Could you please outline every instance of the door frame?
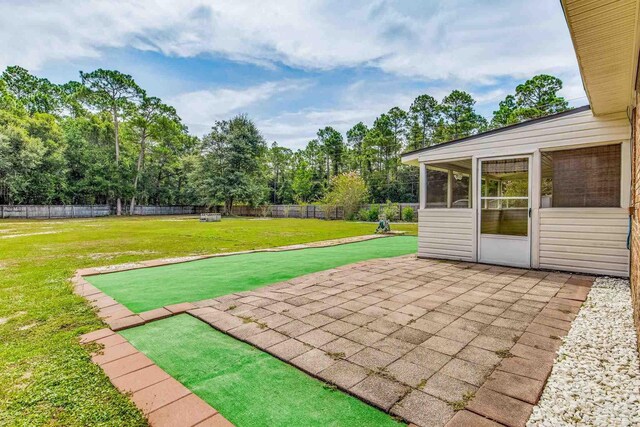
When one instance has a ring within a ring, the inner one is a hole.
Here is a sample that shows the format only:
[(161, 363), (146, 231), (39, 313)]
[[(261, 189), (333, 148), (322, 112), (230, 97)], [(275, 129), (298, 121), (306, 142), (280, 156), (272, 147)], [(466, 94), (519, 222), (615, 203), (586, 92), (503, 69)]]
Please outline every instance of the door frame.
[(534, 230), (533, 223), (534, 216), (537, 215), (537, 209), (533, 209), (538, 205), (533, 205), (532, 200), (536, 193), (533, 187), (535, 183), (533, 175), (537, 175), (536, 167), (534, 163), (537, 156), (532, 152), (519, 154), (499, 156), (476, 157), (474, 160), (476, 161), (475, 168), (477, 178), (473, 180), (472, 184), (473, 188), (475, 213), (474, 227), (475, 249), (475, 257), (477, 262), (481, 262), (481, 237), (482, 185), (482, 163), (486, 161), (500, 160), (519, 159), (527, 158), (528, 162), (528, 247), (529, 258), (527, 265), (523, 266), (497, 263), (497, 264), (522, 268), (535, 268), (535, 261), (533, 243), (535, 239), (533, 235)]

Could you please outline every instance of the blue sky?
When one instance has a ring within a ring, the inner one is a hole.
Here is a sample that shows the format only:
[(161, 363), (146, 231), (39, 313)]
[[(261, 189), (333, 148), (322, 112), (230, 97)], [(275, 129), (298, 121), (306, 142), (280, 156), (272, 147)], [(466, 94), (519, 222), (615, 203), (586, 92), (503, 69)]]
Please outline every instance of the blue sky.
[(247, 113), (255, 120), (266, 139), (293, 148), (302, 148), (321, 126), (331, 125), (343, 132), (359, 121), (370, 124), (376, 116), (396, 105), (406, 110), (416, 96), (425, 92), (439, 99), (454, 89), (468, 90), (477, 99), (477, 110), (488, 118), (504, 96), (513, 91), (517, 84), (538, 73), (551, 73), (566, 82), (562, 93), (574, 106), (586, 104), (575, 58), (559, 0), (479, 0), (405, 1), (235, 0), (212, 1), (194, 0), (140, 2), (132, 1), (0, 1), (0, 67), (17, 64), (58, 83), (78, 78), (78, 70), (89, 71), (98, 68), (112, 68), (132, 75), (147, 92), (175, 106), (192, 133), (200, 135), (206, 132), (214, 121), (229, 118), (238, 113)]

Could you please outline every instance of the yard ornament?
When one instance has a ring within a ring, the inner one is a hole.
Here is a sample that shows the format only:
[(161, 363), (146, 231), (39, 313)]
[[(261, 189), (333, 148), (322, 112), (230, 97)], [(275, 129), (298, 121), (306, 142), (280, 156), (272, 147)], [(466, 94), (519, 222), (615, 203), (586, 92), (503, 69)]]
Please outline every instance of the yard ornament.
[(375, 232), (376, 234), (381, 233), (389, 233), (390, 231), (390, 223), (386, 217), (387, 216), (381, 216), (379, 220), (378, 226)]

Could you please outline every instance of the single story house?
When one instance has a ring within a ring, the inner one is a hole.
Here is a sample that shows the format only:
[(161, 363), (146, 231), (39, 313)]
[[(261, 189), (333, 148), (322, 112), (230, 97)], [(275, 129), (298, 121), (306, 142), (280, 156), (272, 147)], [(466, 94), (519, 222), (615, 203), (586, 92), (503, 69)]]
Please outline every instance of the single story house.
[(564, 112), (405, 153), (402, 162), (420, 167), (419, 256), (529, 268), (561, 270), (627, 277), (638, 274), (640, 183), (640, 160), (637, 134), (632, 131), (640, 123), (635, 109), (640, 29), (638, 16), (640, 0), (561, 0), (576, 53), (589, 105)]

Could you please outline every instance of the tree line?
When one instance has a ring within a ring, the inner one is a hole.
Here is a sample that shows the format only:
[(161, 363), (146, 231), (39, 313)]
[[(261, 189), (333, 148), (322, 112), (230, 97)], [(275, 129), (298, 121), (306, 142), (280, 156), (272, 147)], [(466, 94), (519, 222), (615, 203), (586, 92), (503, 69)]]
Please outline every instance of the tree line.
[(176, 205), (204, 205), (224, 204), (229, 210), (234, 203), (257, 205), (268, 203), (310, 203), (322, 201), (337, 176), (347, 172), (357, 174), (363, 179), (371, 202), (416, 202), (418, 190), (418, 169), (400, 164), (401, 153), (568, 109), (568, 102), (557, 94), (563, 84), (557, 77), (539, 74), (518, 86), (500, 103), (490, 122), (474, 110), (475, 101), (469, 93), (456, 89), (439, 101), (427, 94), (419, 95), (406, 110), (396, 106), (377, 117), (371, 124), (357, 123), (343, 135), (330, 126), (318, 130), (316, 137), (307, 143), (304, 149), (294, 150), (266, 141), (252, 120), (243, 114), (213, 123), (210, 132), (201, 138), (191, 135), (174, 108), (146, 92), (128, 75), (112, 70), (99, 69), (92, 72), (80, 72), (79, 80), (56, 85), (17, 66), (7, 67), (0, 77), (0, 204), (115, 204), (119, 213), (138, 204)]

